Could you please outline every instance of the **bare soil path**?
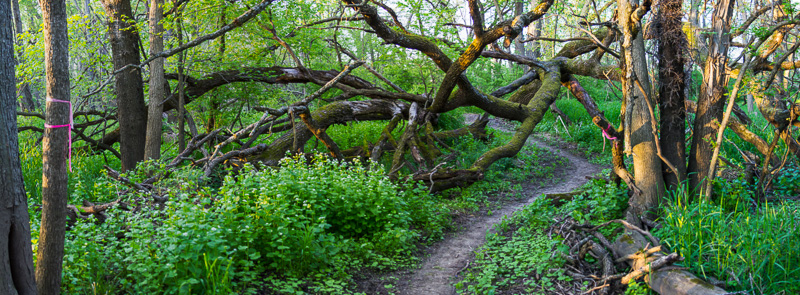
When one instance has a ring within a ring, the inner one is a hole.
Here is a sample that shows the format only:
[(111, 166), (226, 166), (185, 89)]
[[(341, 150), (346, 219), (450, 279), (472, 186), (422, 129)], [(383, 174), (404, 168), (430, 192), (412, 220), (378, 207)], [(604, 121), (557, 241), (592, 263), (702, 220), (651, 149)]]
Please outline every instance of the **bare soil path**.
[[(584, 158), (570, 153), (561, 148), (551, 146), (529, 137), (527, 144), (532, 144), (568, 159), (570, 166), (565, 168), (562, 181), (543, 187), (533, 184), (524, 186), (524, 196), (522, 200), (505, 205), (490, 216), (477, 217), (465, 224), (462, 230), (430, 247), (427, 251), (429, 255), (423, 262), (420, 269), (414, 271), (399, 280), (397, 287), (398, 294), (413, 295), (449, 295), (457, 293), (453, 285), (457, 282), (459, 274), (474, 257), (474, 251), (484, 244), (487, 233), (492, 231), (495, 224), (501, 222), (504, 216), (509, 215), (530, 203), (543, 194), (562, 193), (570, 192), (587, 182), (587, 177), (597, 173), (601, 171), (601, 167), (593, 164)], [(492, 121), (489, 125), (498, 130), (513, 132), (509, 128), (500, 122)]]

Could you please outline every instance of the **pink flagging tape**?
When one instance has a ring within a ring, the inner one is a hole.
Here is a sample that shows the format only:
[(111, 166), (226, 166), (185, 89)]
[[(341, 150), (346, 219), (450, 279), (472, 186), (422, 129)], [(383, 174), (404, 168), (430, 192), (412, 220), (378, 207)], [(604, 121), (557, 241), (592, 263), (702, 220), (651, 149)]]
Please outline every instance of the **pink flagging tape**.
[(607, 139), (611, 140), (615, 140), (618, 138), (616, 137), (611, 137), (608, 133), (608, 131), (611, 127), (611, 125), (608, 125), (607, 128), (603, 129), (602, 130), (603, 136)]
[(73, 120), (73, 110), (71, 102), (66, 100), (62, 100), (54, 99), (50, 97), (46, 97), (46, 101), (51, 102), (65, 103), (69, 104), (69, 124), (59, 125), (50, 125), (45, 123), (44, 128), (62, 128), (66, 127), (69, 128), (68, 133), (68, 157), (69, 171), (72, 172), (71, 159), (72, 152), (71, 151), (72, 140), (71, 139), (71, 131), (74, 125)]

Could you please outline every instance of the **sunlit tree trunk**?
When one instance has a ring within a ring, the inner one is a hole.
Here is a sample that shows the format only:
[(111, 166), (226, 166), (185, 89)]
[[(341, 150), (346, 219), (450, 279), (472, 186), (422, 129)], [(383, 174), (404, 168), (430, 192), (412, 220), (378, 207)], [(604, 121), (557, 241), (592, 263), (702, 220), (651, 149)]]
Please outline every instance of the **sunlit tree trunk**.
[(623, 34), (622, 52), (624, 60), (622, 64), (625, 75), (622, 80), (622, 90), (628, 106), (626, 113), (626, 130), (630, 143), (634, 169), (635, 183), (642, 193), (634, 195), (629, 202), (630, 206), (629, 212), (637, 216), (642, 216), (656, 209), (660, 200), (666, 194), (661, 169), (661, 161), (657, 154), (657, 150), (649, 107), (653, 105), (655, 101), (652, 96), (651, 85), (647, 73), (647, 63), (645, 57), (645, 50), (641, 28), (640, 15), (637, 16), (632, 2), (625, 0), (618, 0), (618, 18)]
[[(138, 162), (144, 159), (147, 119), (147, 109), (144, 102), (143, 85), (140, 68), (131, 67), (115, 75), (115, 88), (117, 97), (118, 119), (120, 127), (120, 152), (123, 171), (133, 169)], [(115, 71), (130, 64), (138, 65), (141, 61), (137, 47), (139, 37), (133, 22), (133, 17), (129, 0), (102, 0), (105, 11), (109, 28), (109, 33)]]
[(67, 170), (68, 144), (70, 130), (69, 125), (71, 120), (70, 107), (70, 91), (66, 2), (62, 0), (43, 1), (40, 4), (43, 12), (44, 24), (46, 98), (46, 123), (55, 127), (45, 128), (43, 142), (42, 213), (36, 267), (36, 281), (39, 294), (60, 294), (62, 265), (66, 224), (66, 209), (68, 198)]
[(730, 43), (730, 38), (729, 34), (731, 26), (730, 22), (733, 10), (734, 0), (719, 0), (715, 5), (715, 10), (713, 14), (712, 28), (713, 32), (710, 37), (709, 50), (704, 69), (703, 81), (698, 98), (688, 169), (690, 176), (690, 189), (701, 188), (704, 181), (709, 175), (709, 169), (716, 132), (716, 125), (722, 118), (728, 79), (726, 75), (727, 55)]
[[(36, 294), (31, 246), (30, 223), (19, 155), (16, 109), (14, 54), (13, 45), (12, 21), (10, 17), (1, 17), (0, 22), (0, 172), (0, 229), (0, 275), (0, 294)], [(11, 1), (0, 1), (0, 15), (7, 16), (11, 14)]]
[[(147, 130), (145, 149), (145, 159), (159, 159), (160, 155), (162, 128), (162, 119), (163, 107), (162, 102), (166, 96), (164, 65), (164, 58), (157, 58), (150, 63), (149, 98), (149, 104)], [(153, 55), (163, 51), (163, 26), (161, 22), (163, 11), (163, 0), (152, 0), (150, 7), (150, 54)]]

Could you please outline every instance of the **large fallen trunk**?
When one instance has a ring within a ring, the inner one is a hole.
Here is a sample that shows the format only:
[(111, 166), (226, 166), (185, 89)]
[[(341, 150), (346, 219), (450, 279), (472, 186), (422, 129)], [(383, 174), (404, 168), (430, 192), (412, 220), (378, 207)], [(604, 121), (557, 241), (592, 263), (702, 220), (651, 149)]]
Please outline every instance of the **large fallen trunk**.
[[(679, 295), (716, 295), (729, 294), (724, 290), (704, 281), (693, 274), (681, 268), (669, 266), (666, 266), (656, 269), (646, 274), (644, 280), (648, 285), (652, 289), (660, 294)], [(612, 244), (612, 249), (616, 257), (636, 257), (627, 261), (634, 271), (643, 268), (650, 268), (650, 264), (655, 265), (655, 257), (666, 257), (669, 255), (657, 252), (650, 256), (642, 255), (642, 250), (649, 246), (654, 246), (652, 242), (639, 233), (634, 231), (628, 231), (620, 236), (614, 244)]]

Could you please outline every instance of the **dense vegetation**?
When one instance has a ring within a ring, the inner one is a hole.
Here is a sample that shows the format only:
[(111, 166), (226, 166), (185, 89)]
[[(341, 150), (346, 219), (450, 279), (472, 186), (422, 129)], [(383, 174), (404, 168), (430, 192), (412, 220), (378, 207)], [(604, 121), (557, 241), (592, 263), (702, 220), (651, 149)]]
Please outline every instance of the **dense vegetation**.
[[(364, 286), (377, 284), (381, 293), (398, 293), (399, 274), (417, 267), (427, 247), (458, 233), (460, 227), (522, 199), (532, 202), (497, 225), (470, 262), (456, 274), (458, 294), (645, 294), (689, 286), (722, 293), (789, 294), (800, 293), (800, 145), (796, 139), (800, 112), (794, 55), (798, 49), (796, 3), (720, 0), (701, 10), (697, 1), (522, 1), (393, 1), (153, 0), (49, 1), (11, 0), (0, 4), (0, 170), (0, 234), (9, 238), (0, 242), (0, 294), (321, 294), (372, 293)], [(530, 138), (573, 152), (606, 169), (573, 193), (535, 195), (540, 187), (557, 187), (572, 163), (552, 149), (535, 145)], [(672, 270), (689, 279), (669, 284), (653, 279)]]

